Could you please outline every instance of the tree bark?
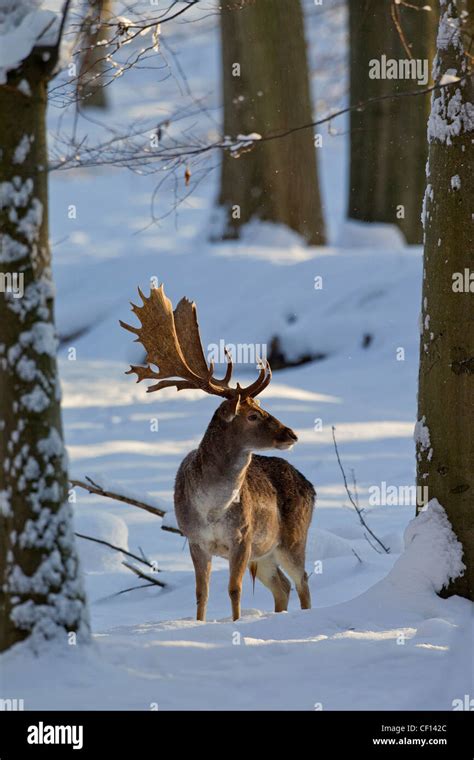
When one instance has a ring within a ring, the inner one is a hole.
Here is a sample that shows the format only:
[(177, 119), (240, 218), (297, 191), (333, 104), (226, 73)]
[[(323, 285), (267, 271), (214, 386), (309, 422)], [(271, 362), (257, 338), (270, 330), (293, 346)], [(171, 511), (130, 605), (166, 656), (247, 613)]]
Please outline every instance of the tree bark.
[[(350, 114), (350, 173), (348, 207), (348, 216), (359, 221), (392, 223), (398, 226), (409, 244), (422, 243), (421, 204), (425, 187), (425, 168), (427, 155), (426, 125), (430, 104), (429, 94), (384, 100)], [(380, 60), (382, 55), (397, 60), (409, 58), (391, 16), (392, 0), (350, 0), (350, 98), (353, 105), (383, 95), (424, 89), (432, 84), (430, 75), (427, 85), (418, 85), (416, 79), (379, 79), (369, 77), (370, 61)], [(431, 64), (435, 51), (437, 13), (435, 7), (429, 12), (399, 5), (394, 8), (400, 13), (402, 30), (414, 58), (427, 61), (427, 71), (431, 74)]]
[[(60, 391), (56, 361), (56, 341), (53, 318), (53, 291), (48, 233), (48, 202), (46, 124), (47, 90), (50, 68), (40, 53), (35, 51), (0, 85), (0, 143), (2, 147), (0, 162), (0, 274), (3, 287), (0, 296), (0, 454), (2, 465), (0, 472), (0, 652), (28, 637), (33, 643), (72, 631), (87, 636), (88, 627), (84, 596), (74, 544), (71, 508), (68, 502), (67, 460), (63, 442), (60, 408)], [(23, 285), (13, 293), (11, 276), (24, 277)]]
[[(434, 91), (428, 129), (429, 149), (428, 174), (424, 205), (424, 221), (425, 235), (417, 435), (417, 477), (419, 486), (427, 486), (429, 499), (436, 498), (445, 510), (464, 551), (465, 575), (451, 584), (447, 593), (460, 595), (474, 600), (474, 386), (474, 274), (472, 270), (474, 231), (474, 169), (472, 157), (472, 145), (474, 138), (474, 89), (472, 79), (468, 77), (450, 87)], [(469, 61), (464, 53), (455, 1), (440, 5), (442, 14), (438, 36), (438, 50), (434, 69), (437, 83), (446, 72), (463, 76), (468, 71)]]
[[(232, 137), (256, 132), (263, 135), (308, 124), (313, 120), (302, 10), (299, 0), (261, 0), (250, 2), (244, 0), (239, 3), (226, 1), (221, 10), (222, 81), (224, 109), (224, 133)], [(243, 225), (254, 218), (286, 225), (302, 235), (309, 244), (325, 244), (325, 234), (313, 132), (309, 129), (300, 131), (284, 138), (256, 144), (254, 148), (237, 158), (225, 153), (221, 169), (221, 186), (218, 202), (225, 210), (224, 237), (237, 238)], [(240, 66), (240, 74), (235, 77), (236, 65)]]
[(107, 46), (96, 44), (110, 38), (110, 28), (107, 23), (112, 17), (113, 0), (89, 0), (90, 10), (84, 24), (84, 32), (81, 39), (81, 47), (84, 51), (81, 57), (80, 70), (78, 85), (78, 93), (83, 107), (95, 107), (103, 109), (108, 107), (105, 85), (105, 77)]

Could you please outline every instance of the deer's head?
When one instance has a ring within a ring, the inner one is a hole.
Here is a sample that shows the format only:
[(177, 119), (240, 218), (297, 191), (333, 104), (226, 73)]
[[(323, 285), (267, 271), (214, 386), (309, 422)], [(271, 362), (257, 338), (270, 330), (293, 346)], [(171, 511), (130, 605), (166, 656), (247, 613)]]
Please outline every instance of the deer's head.
[[(199, 389), (224, 399), (216, 414), (223, 428), (227, 433), (236, 437), (243, 448), (250, 450), (291, 448), (297, 440), (295, 433), (262, 408), (256, 398), (269, 384), (272, 376), (269, 361), (261, 362), (259, 376), (250, 386), (242, 387), (239, 383), (234, 387), (229, 386), (233, 369), (232, 358), (226, 350), (227, 366), (225, 376), (221, 379), (214, 378), (214, 362), (207, 363), (202, 347), (195, 304), (183, 297), (174, 310), (162, 286), (152, 289), (148, 298), (138, 289), (144, 306), (132, 305), (132, 310), (141, 322), (141, 327), (134, 327), (120, 321), (121, 326), (137, 336), (136, 340), (142, 344), (146, 351), (146, 366), (132, 365), (127, 374), (136, 373), (138, 383), (146, 378), (160, 381), (147, 388), (147, 393), (174, 386), (179, 390), (188, 389)], [(153, 370), (150, 365), (157, 367), (158, 371)]]
[(291, 429), (283, 425), (279, 420), (263, 409), (255, 398), (250, 396), (242, 398), (238, 396), (222, 403), (217, 412), (223, 423), (229, 429), (228, 433), (235, 436), (243, 449), (251, 450), (278, 449), (282, 450), (291, 448), (297, 442), (297, 436)]

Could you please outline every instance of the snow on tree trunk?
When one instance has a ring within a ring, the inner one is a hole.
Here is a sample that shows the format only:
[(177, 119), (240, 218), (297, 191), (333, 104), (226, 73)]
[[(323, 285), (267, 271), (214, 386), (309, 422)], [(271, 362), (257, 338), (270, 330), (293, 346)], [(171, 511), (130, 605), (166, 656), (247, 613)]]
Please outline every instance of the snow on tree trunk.
[[(244, 5), (226, 1), (221, 10), (222, 75), (224, 108), (224, 134), (233, 137), (255, 133), (266, 134), (307, 124), (313, 120), (302, 10), (299, 0), (260, 0)], [(224, 237), (238, 237), (242, 226), (254, 218), (283, 224), (299, 233), (311, 244), (325, 244), (325, 233), (320, 193), (313, 130), (307, 129), (282, 138), (262, 143), (237, 158), (225, 153), (222, 165), (219, 204), (225, 211)]]
[(56, 339), (53, 318), (53, 291), (48, 233), (48, 208), (46, 122), (47, 86), (50, 70), (41, 53), (34, 50), (25, 59), (0, 79), (0, 142), (2, 149), (0, 160), (0, 276), (2, 288), (0, 296), (0, 451), (2, 466), (0, 470), (0, 652), (28, 637), (33, 644), (67, 632), (76, 632), (86, 639), (88, 626), (84, 595), (74, 543), (71, 508), (68, 502), (67, 460), (63, 440), (60, 409), (60, 391), (56, 361)]
[(469, 63), (463, 48), (461, 22), (455, 3), (442, 1), (434, 69), (435, 83), (451, 83), (454, 77), (462, 78), (458, 82), (434, 91), (428, 127), (429, 157), (427, 168), (427, 184), (423, 208), (423, 222), (425, 231), (418, 410), (416, 430), (418, 485), (428, 487), (429, 499), (437, 499), (444, 508), (463, 547), (466, 573), (450, 585), (448, 592), (474, 599), (474, 437), (472, 432), (474, 416), (474, 274), (472, 268), (474, 236), (474, 170), (472, 158), (474, 137), (474, 88), (471, 76), (466, 77)]
[[(427, 155), (426, 126), (431, 98), (427, 94), (384, 100), (350, 114), (350, 172), (348, 210), (349, 217), (360, 221), (393, 223), (398, 226), (409, 243), (422, 243), (421, 202), (425, 186), (425, 167)], [(350, 18), (350, 95), (352, 104), (390, 94), (426, 89), (432, 82), (400, 76), (406, 73), (420, 73), (429, 75), (435, 48), (437, 14), (434, 7), (430, 12), (399, 5), (403, 32), (414, 56), (411, 62), (401, 42), (399, 33), (391, 18), (391, 11), (394, 7), (391, 0), (379, 0), (370, 4), (363, 0), (352, 0), (349, 4)], [(397, 66), (389, 71), (382, 62), (382, 56), (386, 56), (386, 61), (397, 61)], [(408, 61), (402, 67), (398, 67), (398, 60)], [(375, 61), (380, 61), (381, 69), (377, 70)], [(392, 72), (398, 78), (391, 78)]]

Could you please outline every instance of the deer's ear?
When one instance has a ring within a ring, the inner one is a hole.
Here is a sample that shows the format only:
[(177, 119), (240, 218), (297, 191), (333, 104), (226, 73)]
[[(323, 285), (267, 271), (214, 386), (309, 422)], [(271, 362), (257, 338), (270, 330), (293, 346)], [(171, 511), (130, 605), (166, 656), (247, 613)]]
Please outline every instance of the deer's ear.
[(222, 406), (221, 413), (222, 418), (227, 422), (231, 422), (238, 413), (240, 406), (240, 397), (238, 394), (235, 398), (228, 401)]

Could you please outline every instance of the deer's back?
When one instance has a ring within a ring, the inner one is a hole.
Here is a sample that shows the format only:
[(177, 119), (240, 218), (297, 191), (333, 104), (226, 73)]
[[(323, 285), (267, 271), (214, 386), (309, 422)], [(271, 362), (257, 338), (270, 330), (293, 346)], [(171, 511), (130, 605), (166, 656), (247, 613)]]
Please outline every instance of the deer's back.
[(261, 498), (263, 490), (266, 494), (273, 492), (280, 520), (282, 541), (288, 547), (305, 540), (313, 512), (316, 493), (312, 484), (294, 467), (286, 460), (280, 457), (253, 455), (247, 474), (246, 481), (255, 503)]

